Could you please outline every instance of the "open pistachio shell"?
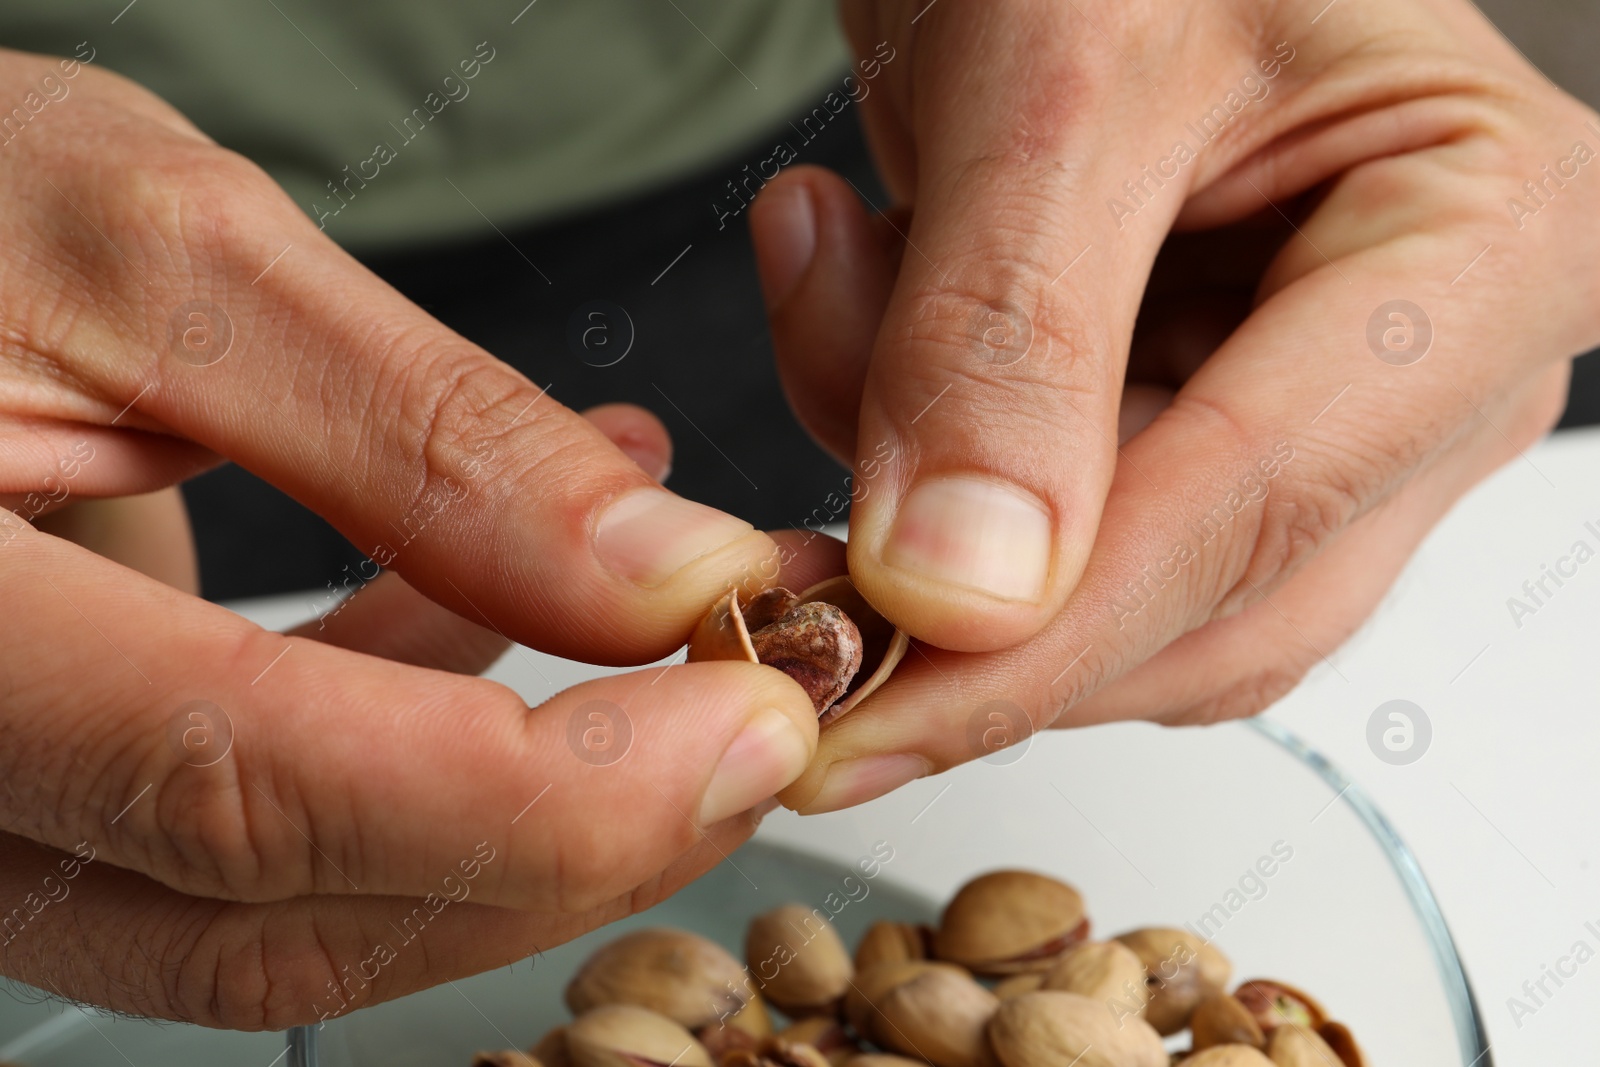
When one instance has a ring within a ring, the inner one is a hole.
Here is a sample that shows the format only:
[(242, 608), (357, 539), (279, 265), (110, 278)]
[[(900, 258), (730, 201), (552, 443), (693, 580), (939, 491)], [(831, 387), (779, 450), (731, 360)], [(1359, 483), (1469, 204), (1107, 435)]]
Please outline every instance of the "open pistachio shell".
[(883, 684), (909, 648), (909, 638), (895, 628), (864, 600), (845, 575), (816, 584), (798, 595), (781, 588), (768, 589), (742, 604), (736, 590), (721, 599), (698, 625), (688, 644), (688, 661), (739, 659), (766, 664), (786, 672), (807, 691), (824, 725), (845, 714)]
[(1267, 1056), (1276, 1067), (1327, 1067), (1340, 1062), (1337, 1053), (1314, 1031), (1296, 1024), (1286, 1024), (1275, 1028), (1268, 1040), (1266, 1050)]
[(1313, 997), (1296, 987), (1275, 979), (1256, 978), (1240, 982), (1233, 995), (1254, 1017), (1264, 1033), (1269, 1033), (1281, 1025), (1297, 1024), (1316, 1031), (1328, 1020), (1327, 1012)]
[(1318, 1034), (1337, 1055), (1345, 1067), (1366, 1067), (1366, 1059), (1349, 1029), (1342, 1024), (1334, 1021), (1327, 1021), (1318, 1030)]
[(1088, 927), (1082, 898), (1072, 886), (1053, 878), (1027, 871), (1003, 870), (982, 875), (968, 882), (954, 896), (943, 913), (934, 942), (939, 959), (957, 963), (980, 975), (999, 977), (1019, 973), (1048, 971), (1068, 948), (1087, 937)]

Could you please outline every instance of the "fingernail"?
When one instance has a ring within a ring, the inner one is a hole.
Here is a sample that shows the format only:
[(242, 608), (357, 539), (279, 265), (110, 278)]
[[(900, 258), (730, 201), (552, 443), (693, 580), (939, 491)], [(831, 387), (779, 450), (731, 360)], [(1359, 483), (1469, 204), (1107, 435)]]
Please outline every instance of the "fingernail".
[(688, 564), (743, 537), (753, 529), (749, 523), (661, 489), (645, 487), (631, 491), (614, 500), (598, 520), (594, 546), (601, 563), (614, 573), (645, 587), (657, 587)]
[(817, 237), (815, 212), (810, 192), (804, 182), (794, 181), (772, 190), (761, 202), (760, 210), (752, 215), (752, 224), (759, 226), (761, 239), (756, 243), (758, 270), (767, 307), (772, 310), (782, 305), (792, 293), (815, 254)]
[(708, 826), (739, 813), (747, 811), (771, 797), (799, 777), (810, 759), (811, 751), (809, 740), (789, 716), (776, 709), (765, 708), (754, 715), (722, 756), (700, 804), (699, 825)]
[(892, 754), (860, 757), (836, 763), (829, 768), (821, 790), (803, 809), (805, 814), (818, 814), (854, 806), (882, 796), (912, 781), (928, 775), (932, 770), (932, 764), (922, 757), (908, 754)]
[(1051, 560), (1052, 524), (1048, 511), (1036, 497), (1017, 487), (986, 478), (963, 476), (930, 480), (917, 485), (902, 502), (884, 552), (885, 564), (915, 573), (936, 582), (974, 590), (1007, 600), (1037, 601), (1043, 593)]

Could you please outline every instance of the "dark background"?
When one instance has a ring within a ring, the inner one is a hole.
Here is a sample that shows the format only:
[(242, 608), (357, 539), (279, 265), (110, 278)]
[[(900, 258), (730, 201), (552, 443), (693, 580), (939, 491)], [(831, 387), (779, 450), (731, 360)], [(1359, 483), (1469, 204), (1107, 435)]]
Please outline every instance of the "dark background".
[[(847, 472), (816, 447), (788, 411), (774, 369), (753, 253), (743, 215), (719, 231), (712, 203), (727, 204), (725, 185), (787, 133), (782, 127), (697, 176), (642, 198), (569, 220), (446, 245), (363, 259), (370, 268), (451, 328), (513, 365), (572, 410), (620, 400), (639, 404), (663, 418), (675, 443), (672, 489), (769, 529), (799, 526), (816, 503), (843, 487)], [(204, 594), (217, 601), (320, 587), (364, 557), (320, 518), (245, 471), (229, 465), (188, 482), (183, 490), (195, 528)], [(851, 108), (802, 150), (801, 160), (841, 171), (879, 208), (886, 205)], [(598, 299), (622, 307), (632, 323), (636, 340), (625, 358), (610, 367), (595, 367), (597, 353), (569, 343), (569, 325), (580, 308)], [(1578, 359), (1564, 427), (1600, 422), (1600, 357), (1600, 352)]]

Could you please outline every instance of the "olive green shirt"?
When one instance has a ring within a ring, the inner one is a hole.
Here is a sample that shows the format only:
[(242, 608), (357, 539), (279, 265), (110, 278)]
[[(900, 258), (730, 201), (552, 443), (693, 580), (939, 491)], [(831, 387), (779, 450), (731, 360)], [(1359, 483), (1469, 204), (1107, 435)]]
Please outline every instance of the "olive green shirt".
[(120, 72), (161, 95), (219, 142), (258, 161), (329, 235), (346, 245), (368, 247), (503, 228), (602, 203), (707, 165), (817, 101), (842, 75), (847, 54), (826, 0), (284, 0), (133, 0), (5, 0), (0, 5), (0, 45), (60, 55), (93, 55), (93, 65)]

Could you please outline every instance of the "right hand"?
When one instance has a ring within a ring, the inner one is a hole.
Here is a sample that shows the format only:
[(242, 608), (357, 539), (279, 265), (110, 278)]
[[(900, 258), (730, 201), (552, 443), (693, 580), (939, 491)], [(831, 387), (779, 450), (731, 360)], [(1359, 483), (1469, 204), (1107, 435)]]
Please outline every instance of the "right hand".
[[(0, 568), (6, 598), (0, 688), (0, 973), (64, 996), (134, 1013), (242, 1029), (277, 1029), (507, 963), (651, 904), (709, 867), (754, 829), (752, 809), (798, 775), (816, 748), (815, 714), (800, 688), (776, 671), (745, 664), (694, 664), (587, 682), (530, 709), (508, 688), (470, 677), (513, 639), (555, 654), (608, 663), (644, 663), (675, 650), (714, 598), (732, 583), (777, 581), (774, 541), (738, 520), (670, 495), (593, 425), (408, 302), (329, 241), (257, 167), (216, 145), (149, 92), (94, 67), (0, 51), (0, 103), (51, 98), (0, 149)], [(316, 511), (391, 571), (299, 636), (276, 634), (33, 525), (85, 534), (84, 503), (163, 492), (117, 511), (146, 535), (138, 552), (113, 536), (106, 551), (182, 586), (194, 573), (174, 484), (224, 459), (236, 460)], [(646, 455), (664, 448), (647, 421), (613, 411), (595, 418)], [(803, 585), (843, 555), (806, 549), (782, 578)], [(625, 759), (606, 765), (606, 743), (626, 713), (634, 739)], [(415, 914), (428, 915), (425, 949), (398, 941), (394, 930)]]

